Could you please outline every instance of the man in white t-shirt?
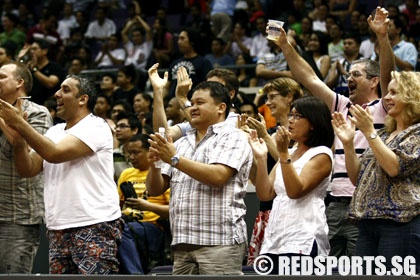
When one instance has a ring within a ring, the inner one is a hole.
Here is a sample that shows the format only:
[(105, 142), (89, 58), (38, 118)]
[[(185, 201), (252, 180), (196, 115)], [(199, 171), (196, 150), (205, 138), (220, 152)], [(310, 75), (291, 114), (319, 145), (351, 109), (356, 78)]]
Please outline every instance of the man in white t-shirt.
[[(104, 120), (92, 114), (96, 99), (96, 92), (93, 84), (86, 79), (78, 76), (69, 76), (61, 85), (60, 89), (55, 94), (57, 101), (57, 116), (66, 121), (50, 128), (44, 136), (39, 133), (28, 124), (18, 110), (8, 103), (0, 100), (0, 117), (10, 126), (7, 132), (13, 139), (15, 163), (18, 173), (23, 177), (32, 177), (43, 171), (45, 183), (44, 194), (46, 226), (48, 230), (50, 274), (112, 274), (118, 272), (117, 243), (121, 238), (121, 227), (119, 201), (116, 185), (113, 180), (113, 161), (112, 154), (113, 142), (111, 130)], [(17, 102), (18, 109), (21, 102)]]

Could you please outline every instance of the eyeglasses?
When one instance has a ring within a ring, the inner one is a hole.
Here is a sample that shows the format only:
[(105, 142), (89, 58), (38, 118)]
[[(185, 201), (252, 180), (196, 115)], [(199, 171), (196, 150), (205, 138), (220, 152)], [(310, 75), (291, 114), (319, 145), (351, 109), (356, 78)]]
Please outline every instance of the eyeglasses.
[(304, 118), (304, 116), (298, 113), (288, 113), (288, 119), (294, 118), (292, 119), (297, 120), (301, 120), (299, 119)]
[(352, 75), (354, 78), (358, 78), (364, 75), (361, 72), (357, 71), (352, 71), (354, 72), (350, 72), (346, 74), (345, 73), (345, 78), (347, 79), (351, 77)]
[(272, 101), (276, 96), (280, 96), (282, 94), (276, 93), (278, 94), (270, 94), (266, 96), (265, 101), (265, 102)]
[(119, 128), (119, 129), (130, 128), (131, 128), (131, 126), (126, 124), (118, 124), (115, 126), (115, 130)]

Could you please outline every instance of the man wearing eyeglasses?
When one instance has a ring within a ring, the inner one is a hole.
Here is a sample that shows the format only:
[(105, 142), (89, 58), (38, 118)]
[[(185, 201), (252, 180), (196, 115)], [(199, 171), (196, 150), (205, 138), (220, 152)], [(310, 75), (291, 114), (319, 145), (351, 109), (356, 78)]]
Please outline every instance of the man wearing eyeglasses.
[(117, 118), (116, 125), (114, 129), (116, 138), (119, 142), (119, 148), (114, 149), (113, 153), (114, 169), (114, 180), (117, 182), (123, 170), (132, 166), (129, 160), (128, 147), (129, 140), (135, 135), (142, 132), (142, 124), (134, 115), (121, 112)]
[[(387, 34), (389, 18), (387, 10), (377, 7), (375, 18), (369, 16), (368, 21), (371, 28), (377, 35), (380, 52), (380, 66), (377, 62), (366, 59), (354, 61), (351, 65), (347, 77), (349, 96), (348, 98), (333, 91), (322, 81), (316, 75), (312, 69), (294, 49), (287, 40), (283, 29), (280, 37), (276, 42), (282, 49), (294, 77), (314, 95), (324, 100), (330, 108), (331, 112), (338, 111), (347, 117), (351, 104), (357, 104), (368, 107), (373, 116), (376, 130), (383, 126), (386, 109), (384, 104), (380, 98), (380, 92), (386, 92), (388, 84), (391, 78), (391, 72), (394, 68), (395, 62), (394, 57)], [(355, 187), (349, 180), (345, 165), (344, 149), (342, 144), (338, 139), (335, 143), (335, 162), (331, 190), (330, 202), (326, 212), (329, 229), (329, 237), (331, 248), (330, 254), (338, 257), (344, 255), (351, 256), (354, 252), (359, 230), (347, 218), (349, 206)], [(368, 139), (357, 129), (354, 145), (359, 156), (368, 146)]]

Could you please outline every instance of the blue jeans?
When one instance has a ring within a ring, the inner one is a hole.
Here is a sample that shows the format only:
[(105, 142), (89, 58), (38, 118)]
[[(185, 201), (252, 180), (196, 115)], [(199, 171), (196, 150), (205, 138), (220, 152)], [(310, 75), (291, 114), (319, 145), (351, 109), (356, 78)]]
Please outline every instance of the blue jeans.
[(405, 223), (401, 223), (390, 220), (381, 219), (375, 220), (374, 219), (370, 220), (366, 219), (359, 222), (359, 237), (356, 246), (355, 256), (383, 256), (387, 259), (385, 265), (388, 271), (392, 268), (390, 261), (393, 256), (398, 256), (402, 257), (411, 256), (415, 257), (416, 261), (416, 270), (418, 274), (420, 271), (420, 215), (409, 222)]
[(152, 257), (161, 256), (163, 253), (163, 232), (159, 227), (149, 222), (130, 222), (125, 224), (121, 243), (119, 246), (117, 256), (120, 262), (120, 267), (119, 274), (146, 274), (148, 267), (143, 267), (146, 260), (141, 259), (139, 250), (145, 251), (147, 257)]

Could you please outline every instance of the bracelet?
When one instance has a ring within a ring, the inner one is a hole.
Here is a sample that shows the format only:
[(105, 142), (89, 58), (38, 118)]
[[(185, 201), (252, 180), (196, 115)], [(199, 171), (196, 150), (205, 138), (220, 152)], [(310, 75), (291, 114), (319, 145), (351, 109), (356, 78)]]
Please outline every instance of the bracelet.
[(285, 161), (283, 161), (279, 159), (279, 162), (282, 164), (290, 164), (292, 162), (291, 158), (287, 158), (287, 160)]

